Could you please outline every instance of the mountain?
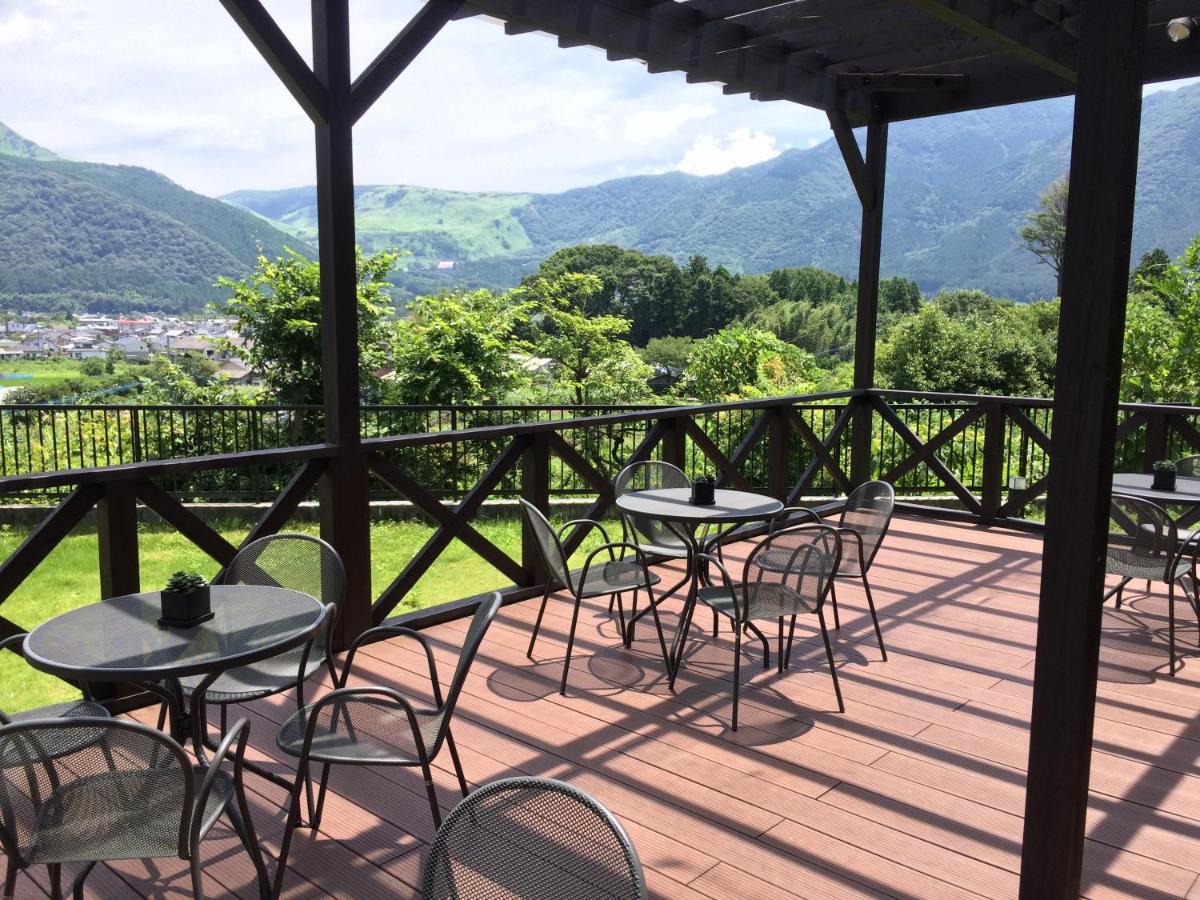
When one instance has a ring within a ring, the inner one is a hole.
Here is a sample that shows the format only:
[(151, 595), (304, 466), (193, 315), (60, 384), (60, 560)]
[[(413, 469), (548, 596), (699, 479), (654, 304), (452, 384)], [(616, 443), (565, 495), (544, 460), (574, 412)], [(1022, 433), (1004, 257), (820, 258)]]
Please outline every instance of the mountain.
[[(737, 271), (760, 272), (783, 266), (815, 265), (853, 277), (857, 268), (859, 217), (857, 200), (833, 140), (808, 149), (791, 149), (770, 161), (717, 176), (700, 177), (674, 173), (620, 179), (554, 194), (463, 193), (404, 186), (360, 186), (357, 198), (359, 238), (368, 248), (399, 247), (412, 253), (399, 280), (411, 292), (455, 284), (509, 287), (556, 249), (578, 243), (613, 243), (682, 260), (697, 253)], [(1025, 299), (1054, 293), (1052, 273), (1018, 245), (1017, 232), (1047, 184), (1068, 169), (1073, 104), (1068, 98), (897, 124), (890, 131), (883, 273), (915, 279), (927, 294), (944, 287), (978, 287), (995, 294)], [(1134, 257), (1157, 245), (1176, 256), (1200, 229), (1200, 218), (1186, 186), (1194, 182), (1200, 160), (1200, 85), (1149, 95), (1144, 104)], [(283, 229), (311, 242), (315, 228), (315, 190), (303, 188), (282, 191), (242, 191), (223, 198), (268, 218)], [(439, 260), (453, 260), (452, 271), (437, 270)]]
[(152, 310), (170, 312), (197, 311), (225, 294), (213, 284), (220, 275), (239, 277), (254, 267), (260, 245), (268, 255), (280, 255), (288, 245), (311, 255), (309, 246), (253, 213), (189, 191), (154, 172), (138, 167), (95, 164), (61, 159), (0, 124), (0, 309), (47, 310), (83, 305), (95, 311)]

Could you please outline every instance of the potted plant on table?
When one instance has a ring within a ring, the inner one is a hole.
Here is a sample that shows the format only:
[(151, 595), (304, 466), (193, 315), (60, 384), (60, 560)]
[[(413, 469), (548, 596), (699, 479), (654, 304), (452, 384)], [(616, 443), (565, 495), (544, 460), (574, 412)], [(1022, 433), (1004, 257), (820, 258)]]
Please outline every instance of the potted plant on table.
[(205, 579), (197, 573), (178, 571), (171, 576), (165, 587), (160, 593), (162, 615), (158, 624), (173, 627), (191, 627), (212, 618), (210, 587)]
[(1177, 466), (1173, 460), (1161, 460), (1153, 463), (1153, 479), (1152, 486), (1154, 490), (1174, 491), (1176, 487)]
[(697, 478), (692, 484), (691, 501), (693, 505), (709, 506), (715, 504), (715, 492), (716, 484), (715, 477), (709, 473)]

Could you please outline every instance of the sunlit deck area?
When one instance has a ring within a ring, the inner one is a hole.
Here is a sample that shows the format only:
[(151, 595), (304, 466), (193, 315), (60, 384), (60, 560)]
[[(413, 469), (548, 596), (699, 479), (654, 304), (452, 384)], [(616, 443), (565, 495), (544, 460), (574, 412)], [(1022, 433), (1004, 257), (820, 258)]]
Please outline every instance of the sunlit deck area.
[[(524, 656), (537, 602), (505, 607), (483, 644), (453, 724), (466, 773), (473, 785), (520, 772), (568, 780), (593, 794), (621, 820), (640, 853), (652, 895), (676, 897), (1013, 897), (1017, 893), (1041, 539), (1017, 532), (897, 517), (871, 574), (890, 659), (882, 663), (860, 591), (848, 582), (839, 593), (843, 627), (833, 635), (847, 711), (839, 715), (818, 637), (809, 630), (785, 675), (761, 667), (761, 644), (745, 645), (740, 728), (730, 731), (732, 647), (727, 627), (717, 643), (694, 627), (686, 666), (671, 694), (647, 619), (631, 651), (623, 650), (603, 601), (591, 601), (581, 619), (568, 698), (557, 693), (570, 606), (552, 601), (533, 661)], [(1175, 678), (1166, 677), (1165, 593), (1129, 592), (1124, 610), (1105, 613), (1083, 889), (1087, 897), (1200, 897), (1200, 660), (1194, 618), (1180, 605), (1185, 664)], [(286, 896), (410, 897), (418, 891), (423, 853), (434, 832), (419, 775), (409, 769), (339, 768), (319, 836), (299, 831), (292, 852)], [(115, 863), (88, 880), (90, 896), (186, 896), (190, 890), (185, 863)], [(425, 659), (412, 641), (372, 644), (356, 669), (365, 678), (424, 697)], [(209, 896), (254, 896), (253, 869), (232, 832), (221, 825), (204, 847)], [(257, 829), (270, 853), (277, 851), (286, 804), (283, 792), (249, 774)], [(278, 699), (252, 707), (254, 757), (279, 760), (273, 737), (291, 702)], [(431, 629), (444, 677), (452, 670), (465, 619)], [(447, 810), (459, 796), (444, 753), (435, 774)], [(36, 896), (34, 884), (22, 875), (18, 896)], [(697, 613), (697, 623), (710, 630), (708, 614)]]

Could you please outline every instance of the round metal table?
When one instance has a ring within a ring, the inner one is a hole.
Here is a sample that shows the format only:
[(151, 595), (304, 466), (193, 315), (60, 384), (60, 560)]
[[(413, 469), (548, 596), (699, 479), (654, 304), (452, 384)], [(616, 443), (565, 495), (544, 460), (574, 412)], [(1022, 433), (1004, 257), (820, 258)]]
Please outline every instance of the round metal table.
[(1151, 501), (1160, 506), (1187, 506), (1192, 508), (1178, 518), (1177, 525), (1183, 528), (1190, 527), (1200, 519), (1200, 478), (1177, 476), (1175, 491), (1154, 490), (1152, 486), (1153, 474), (1122, 473), (1113, 476), (1113, 492)]
[[(66, 612), (36, 627), (24, 640), (24, 656), (34, 667), (69, 680), (84, 682), (136, 682), (165, 698), (172, 716), (172, 735), (181, 741), (187, 735), (178, 680), (185, 676), (214, 674), (269, 658), (305, 643), (320, 625), (323, 608), (315, 598), (299, 592), (273, 587), (241, 585), (212, 585), (211, 592), (212, 619), (187, 629), (161, 626), (159, 592), (124, 595)], [(193, 736), (197, 752), (201, 752), (202, 741)]]
[[(680, 525), (693, 544), (693, 551), (689, 556), (689, 587), (677, 632), (672, 644), (669, 682), (672, 688), (683, 654), (685, 639), (693, 615), (702, 567), (695, 563), (696, 554), (700, 549), (696, 543), (695, 530), (702, 525), (733, 525), (770, 519), (784, 509), (784, 504), (775, 498), (750, 492), (722, 489), (715, 490), (715, 502), (711, 505), (695, 505), (690, 502), (691, 490), (686, 488), (663, 488), (631, 492), (617, 498), (615, 504), (621, 512)], [(639, 613), (639, 617), (649, 611), (648, 607)]]

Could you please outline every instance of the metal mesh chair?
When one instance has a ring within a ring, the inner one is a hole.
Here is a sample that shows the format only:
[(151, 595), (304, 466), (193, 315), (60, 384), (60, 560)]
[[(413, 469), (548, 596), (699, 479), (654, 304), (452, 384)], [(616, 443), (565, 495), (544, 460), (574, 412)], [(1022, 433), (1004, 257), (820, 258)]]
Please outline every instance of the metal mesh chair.
[[(0, 725), (7, 725), (24, 721), (61, 718), (104, 718), (110, 715), (107, 709), (93, 699), (88, 685), (82, 684), (82, 699), (71, 700), (10, 714), (0, 709)], [(26, 633), (20, 633), (9, 637), (0, 642), (0, 652), (7, 649), (24, 657), (23, 649)], [(57, 754), (71, 752), (76, 748), (69, 744), (59, 748), (49, 745), (45, 745), (50, 752)]]
[[(649, 570), (645, 554), (639, 545), (623, 542), (611, 542), (603, 525), (596, 521), (582, 519), (569, 522), (557, 533), (538, 509), (527, 501), (520, 500), (523, 514), (536, 539), (536, 546), (549, 574), (526, 655), (531, 659), (549, 597), (556, 583), (561, 584), (571, 595), (574, 602), (559, 693), (565, 695), (580, 607), (582, 600), (605, 595), (612, 597), (618, 608), (621, 634), (628, 647), (629, 637), (620, 597), (624, 592), (633, 591), (631, 617), (637, 615), (637, 598), (640, 591), (645, 590), (665, 662), (669, 657), (652, 589), (661, 580)], [(569, 559), (559, 536), (568, 528), (585, 526), (597, 527), (605, 542), (589, 554), (581, 571), (577, 575), (570, 570)]]
[(636, 850), (618, 821), (593, 798), (569, 784), (545, 778), (517, 777), (489, 783), (460, 802), (439, 829), (424, 865), (422, 895), (429, 900), (456, 898), (522, 898), (542, 900), (643, 900), (647, 895), (643, 871)]
[[(797, 615), (817, 615), (840, 712), (845, 710), (823, 612), (823, 608), (841, 559), (842, 540), (838, 530), (829, 526), (804, 524), (774, 532), (754, 548), (744, 564), (742, 581), (735, 583), (724, 565), (714, 556), (704, 555), (704, 561), (712, 564), (721, 575), (722, 584), (700, 588), (696, 599), (732, 621), (735, 638), (732, 729), (737, 731), (741, 640), (742, 632), (756, 620), (778, 619), (780, 631), (779, 672), (787, 668)], [(783, 648), (783, 623), (789, 617), (791, 621), (787, 651)], [(769, 666), (769, 646), (760, 632), (764, 647), (764, 667)]]
[[(221, 583), (280, 587), (308, 594), (324, 605), (333, 604), (340, 609), (345, 587), (345, 572), (340, 557), (330, 545), (316, 537), (300, 534), (279, 534), (258, 539), (241, 548), (223, 574)], [(205, 692), (205, 703), (218, 705), (221, 710), (221, 729), (224, 733), (227, 705), (247, 702), (295, 688), (298, 709), (304, 707), (304, 683), (324, 666), (328, 669), (331, 679), (336, 682), (331, 646), (335, 617), (330, 617), (321, 633), (315, 635), (310, 645), (304, 645), (266, 660), (222, 673)], [(191, 697), (204, 676), (181, 678), (181, 688), (185, 697)]]
[[(296, 713), (283, 726), (276, 741), (281, 751), (299, 759), (275, 877), (275, 893), (280, 893), (293, 831), (299, 826), (301, 794), (313, 763), (321, 765), (320, 783), (315, 808), (310, 808), (310, 826), (314, 832), (319, 829), (331, 765), (389, 765), (421, 768), (435, 827), (442, 822), (430, 766), (444, 744), (448, 748), (462, 794), (466, 797), (468, 788), (451, 731), (451, 720), (463, 686), (478, 649), (501, 604), (500, 593), (493, 593), (478, 606), (461, 647), (457, 665), (444, 699), (432, 648), (422, 633), (402, 626), (379, 626), (363, 632), (350, 646), (337, 688)], [(391, 637), (411, 638), (420, 644), (428, 662), (434, 707), (416, 706), (395, 690), (381, 686), (347, 687), (356, 653), (363, 645)]]
[[(61, 864), (85, 863), (74, 882), (75, 897), (82, 897), (83, 882), (99, 861), (177, 857), (189, 861), (194, 897), (204, 898), (199, 846), (221, 814), (226, 813), (255, 865), (260, 893), (269, 897), (269, 884), (242, 785), (242, 764), (250, 724), (243, 718), (230, 730), (208, 767), (195, 767), (179, 745), (159, 731), (137, 723), (103, 718), (31, 720), (0, 727), (0, 843), (8, 859), (4, 896), (12, 897), (17, 873), (33, 865), (47, 864), (55, 896), (61, 896)], [(76, 748), (67, 755), (52, 749), (68, 746)], [(221, 769), (225, 760), (232, 760), (232, 772)]]
[[(843, 556), (836, 577), (841, 578), (856, 578), (861, 579), (883, 661), (888, 659), (868, 578), (868, 573), (890, 525), (895, 505), (895, 492), (891, 484), (883, 481), (871, 481), (858, 486), (849, 495), (842, 510), (837, 527), (842, 537)], [(831, 590), (831, 599), (834, 616), (835, 628), (841, 628), (835, 586)]]
[(1150, 501), (1126, 495), (1114, 494), (1110, 502), (1109, 531), (1106, 550), (1106, 572), (1121, 578), (1117, 586), (1106, 593), (1104, 599), (1116, 595), (1116, 605), (1120, 609), (1124, 587), (1134, 579), (1165, 582), (1168, 587), (1169, 674), (1174, 675), (1176, 666), (1175, 625), (1175, 588), (1179, 584), (1200, 620), (1200, 605), (1197, 594), (1200, 583), (1197, 579), (1197, 553), (1200, 548), (1200, 531), (1181, 543), (1177, 527), (1166, 510)]

